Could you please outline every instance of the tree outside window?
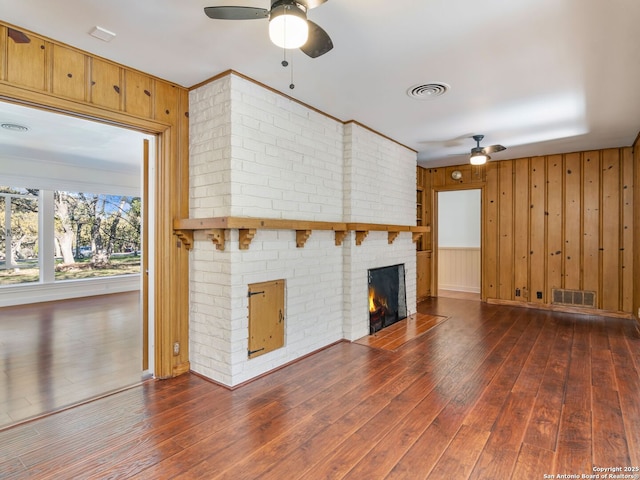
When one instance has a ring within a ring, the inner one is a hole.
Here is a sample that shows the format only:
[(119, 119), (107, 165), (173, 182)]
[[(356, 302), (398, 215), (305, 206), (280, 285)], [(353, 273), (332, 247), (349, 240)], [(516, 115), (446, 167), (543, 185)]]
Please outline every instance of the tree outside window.
[(0, 284), (7, 284), (38, 282), (39, 278), (39, 270), (38, 253), (39, 249), (38, 236), (38, 190), (21, 188), (0, 187)]
[[(54, 219), (43, 219), (52, 223), (55, 251), (55, 280), (67, 280), (134, 274), (140, 273), (141, 219), (141, 202), (139, 197), (55, 191), (53, 197)], [(39, 281), (38, 258), (38, 190), (0, 187), (0, 209), (4, 212), (0, 244), (0, 285), (18, 284)]]

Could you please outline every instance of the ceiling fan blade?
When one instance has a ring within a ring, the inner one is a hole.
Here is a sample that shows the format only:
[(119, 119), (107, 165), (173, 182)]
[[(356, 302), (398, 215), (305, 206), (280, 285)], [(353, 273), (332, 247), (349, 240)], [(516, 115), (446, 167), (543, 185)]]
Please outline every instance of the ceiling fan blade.
[(268, 18), (269, 16), (269, 10), (260, 8), (237, 6), (215, 6), (213, 7), (205, 7), (204, 10), (205, 14), (210, 18), (214, 19), (231, 20), (244, 20)]
[(482, 150), (484, 153), (489, 154), (502, 151), (506, 149), (507, 148), (501, 145), (492, 145), (490, 146), (484, 147)]
[(430, 140), (422, 141), (419, 143), (430, 146), (434, 148), (449, 148), (454, 147), (461, 146), (468, 142), (468, 139), (471, 138), (471, 134), (464, 134), (453, 138), (449, 138), (442, 140)]
[(297, 0), (300, 4), (304, 5), (307, 9), (307, 10), (315, 8), (325, 3), (326, 3), (327, 0)]
[(308, 20), (307, 22), (309, 26), (309, 36), (307, 42), (299, 49), (311, 58), (316, 58), (330, 51), (333, 47), (332, 41), (328, 34), (319, 26), (313, 22)]

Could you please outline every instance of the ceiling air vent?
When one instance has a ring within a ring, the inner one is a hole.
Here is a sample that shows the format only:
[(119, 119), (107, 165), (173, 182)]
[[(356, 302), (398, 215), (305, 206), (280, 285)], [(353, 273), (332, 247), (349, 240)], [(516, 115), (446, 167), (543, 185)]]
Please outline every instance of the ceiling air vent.
[(445, 94), (451, 87), (445, 83), (435, 82), (434, 83), (430, 83), (418, 85), (412, 87), (407, 90), (407, 95), (412, 98), (420, 100), (428, 100), (436, 98), (441, 96)]
[(25, 132), (29, 130), (29, 128), (25, 126), (17, 124), (9, 123), (1, 123), (0, 127), (7, 130), (19, 132)]

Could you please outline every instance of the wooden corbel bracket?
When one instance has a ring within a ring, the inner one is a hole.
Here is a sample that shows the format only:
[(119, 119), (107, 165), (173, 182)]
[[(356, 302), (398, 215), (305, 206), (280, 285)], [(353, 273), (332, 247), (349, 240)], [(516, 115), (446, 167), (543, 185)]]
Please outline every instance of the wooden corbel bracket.
[(388, 244), (391, 245), (399, 235), (401, 233), (398, 231), (389, 231), (388, 234)]
[(211, 229), (206, 232), (209, 238), (216, 247), (217, 250), (223, 251), (225, 247), (226, 234), (224, 229)]
[(359, 246), (361, 245), (364, 240), (368, 235), (369, 231), (363, 230), (359, 231), (356, 231), (356, 245)]
[(247, 250), (252, 240), (256, 233), (256, 228), (250, 228), (248, 229), (239, 229), (239, 250)]
[(311, 234), (313, 230), (296, 230), (296, 244), (297, 248), (303, 248), (307, 240)]
[(184, 245), (186, 249), (190, 251), (193, 247), (193, 238), (194, 240), (193, 230), (174, 230), (175, 234), (183, 245)]
[(412, 232), (412, 239), (414, 243), (416, 242), (422, 237), (423, 233), (424, 232)]
[(347, 230), (336, 230), (335, 233), (335, 245), (337, 246), (341, 246), (347, 234)]

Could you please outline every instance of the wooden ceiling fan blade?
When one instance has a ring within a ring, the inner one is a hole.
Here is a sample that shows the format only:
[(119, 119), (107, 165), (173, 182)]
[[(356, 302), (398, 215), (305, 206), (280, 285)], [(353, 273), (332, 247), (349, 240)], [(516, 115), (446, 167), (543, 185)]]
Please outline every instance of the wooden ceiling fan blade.
[(205, 7), (204, 10), (205, 14), (210, 18), (214, 19), (229, 20), (242, 20), (261, 19), (269, 17), (269, 10), (260, 8), (237, 6), (214, 6), (212, 7)]
[(507, 149), (505, 147), (501, 145), (492, 145), (483, 148), (483, 152), (487, 154), (496, 153)]
[(328, 34), (319, 26), (315, 23), (308, 20), (307, 22), (309, 26), (309, 36), (307, 42), (299, 49), (311, 58), (316, 58), (330, 51), (333, 47), (332, 41)]
[(30, 38), (24, 33), (18, 30), (12, 29), (13, 28), (8, 28), (8, 37), (12, 39), (15, 43), (22, 44), (30, 43)]

